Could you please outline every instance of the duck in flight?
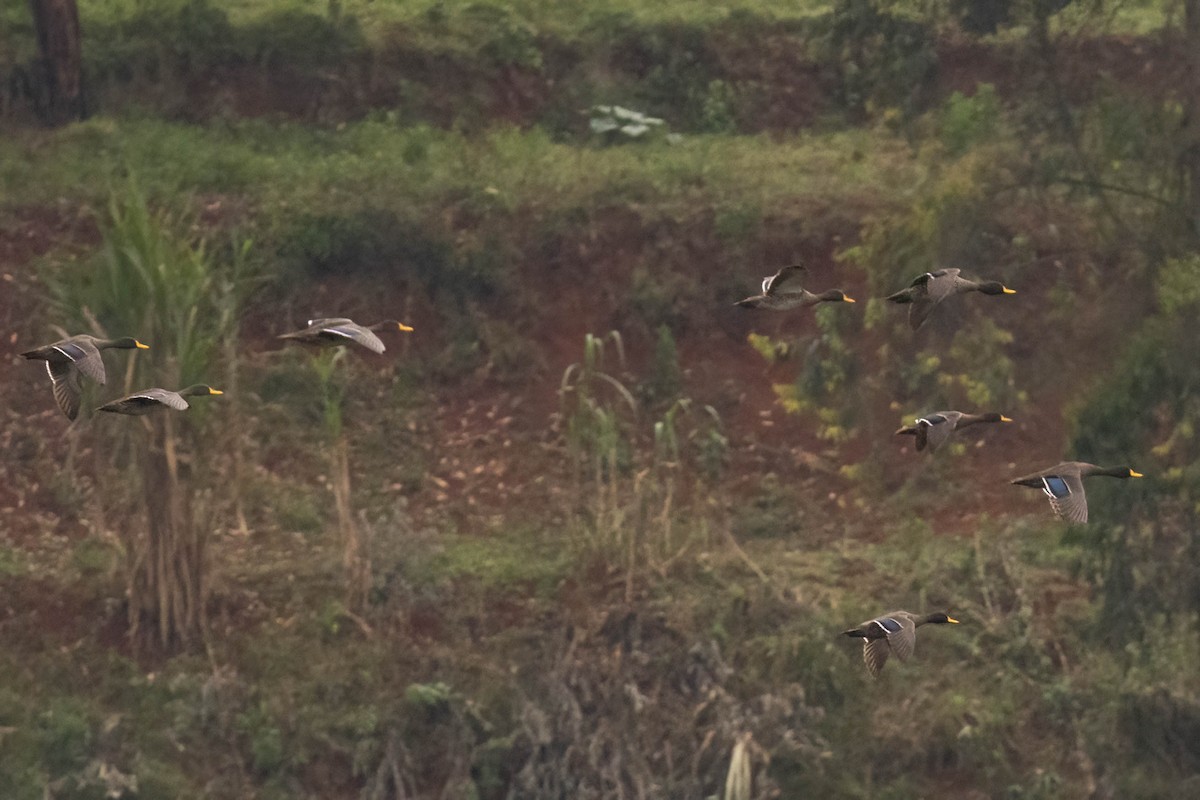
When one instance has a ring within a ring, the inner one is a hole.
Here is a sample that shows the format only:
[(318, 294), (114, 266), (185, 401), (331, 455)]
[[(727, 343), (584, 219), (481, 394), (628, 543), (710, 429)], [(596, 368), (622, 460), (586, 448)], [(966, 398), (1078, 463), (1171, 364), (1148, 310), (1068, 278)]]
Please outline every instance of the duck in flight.
[(223, 392), (205, 384), (196, 384), (177, 391), (172, 391), (156, 387), (144, 390), (113, 401), (97, 408), (98, 411), (137, 416), (145, 415), (157, 409), (168, 408), (178, 411), (186, 410), (190, 406), (185, 397), (222, 395)]
[(917, 451), (923, 451), (927, 446), (931, 453), (937, 451), (951, 436), (955, 432), (971, 425), (983, 423), (1009, 423), (1013, 420), (999, 413), (993, 412), (978, 414), (971, 414), (958, 411), (940, 411), (915, 420), (913, 425), (901, 427), (894, 435), (911, 435), (915, 437)]
[(414, 328), (394, 320), (387, 320), (367, 326), (360, 325), (347, 318), (324, 318), (309, 320), (305, 329), (283, 334), (277, 338), (294, 340), (305, 344), (328, 347), (354, 343), (381, 355), (387, 349), (375, 332), (385, 330), (412, 331)]
[(887, 297), (888, 301), (899, 304), (910, 304), (909, 315), (909, 322), (912, 329), (917, 330), (925, 323), (935, 308), (949, 297), (975, 291), (988, 295), (1015, 294), (1016, 292), (998, 281), (973, 281), (960, 276), (960, 270), (955, 267), (925, 273), (914, 279), (908, 287)]
[(852, 303), (856, 301), (840, 290), (833, 289), (818, 294), (809, 291), (802, 286), (800, 277), (808, 270), (800, 265), (791, 265), (782, 268), (776, 273), (763, 279), (761, 293), (740, 300), (735, 305), (747, 308), (758, 308), (767, 310), (784, 311), (802, 307), (809, 307), (821, 302), (841, 302)]
[(863, 658), (868, 670), (873, 677), (877, 678), (891, 653), (902, 661), (907, 661), (915, 650), (916, 628), (926, 624), (959, 624), (959, 621), (942, 612), (920, 615), (905, 611), (893, 611), (862, 623), (856, 628), (844, 631), (843, 635), (864, 640)]
[(80, 373), (103, 386), (107, 381), (101, 351), (107, 349), (149, 349), (147, 345), (131, 337), (104, 339), (86, 334), (79, 334), (19, 354), (26, 359), (45, 361), (47, 370), (52, 382), (53, 395), (60, 408), (70, 420), (76, 419), (80, 406), (82, 392)]
[(1086, 523), (1088, 519), (1088, 507), (1082, 479), (1091, 476), (1107, 476), (1121, 479), (1140, 478), (1144, 476), (1127, 466), (1106, 468), (1085, 462), (1065, 462), (1044, 470), (1012, 480), (1012, 484), (1040, 488), (1044, 491), (1057, 518), (1076, 523)]

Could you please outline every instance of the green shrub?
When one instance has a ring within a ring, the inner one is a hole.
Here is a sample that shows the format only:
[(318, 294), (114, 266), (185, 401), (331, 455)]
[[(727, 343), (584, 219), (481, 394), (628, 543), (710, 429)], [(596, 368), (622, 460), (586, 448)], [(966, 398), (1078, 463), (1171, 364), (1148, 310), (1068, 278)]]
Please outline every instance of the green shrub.
[(966, 96), (956, 90), (947, 101), (941, 113), (940, 135), (942, 143), (952, 155), (961, 155), (973, 146), (997, 136), (1001, 118), (1001, 108), (993, 84), (978, 84), (973, 95)]
[(670, 402), (679, 396), (682, 389), (682, 375), (679, 363), (678, 349), (670, 328), (664, 324), (658, 327), (654, 355), (650, 375), (639, 384), (639, 392), (644, 402), (650, 405), (657, 403)]
[(256, 20), (240, 32), (243, 50), (255, 62), (265, 66), (274, 66), (281, 63), (306, 68), (327, 67), (340, 68), (349, 57), (366, 50), (366, 43), (357, 20), (354, 16), (342, 14), (323, 16), (295, 9), (281, 9)]
[(37, 716), (34, 726), (40, 747), (42, 764), (52, 778), (62, 777), (77, 772), (85, 766), (91, 754), (93, 742), (93, 728), (89, 713), (80, 700), (69, 698), (56, 698), (48, 708)]
[(933, 86), (938, 64), (934, 31), (923, 22), (904, 14), (900, 5), (889, 6), (879, 0), (839, 0), (824, 23), (824, 36), (820, 47), (839, 75), (838, 97), (843, 106), (854, 115), (862, 115), (878, 110), (896, 108), (907, 117), (922, 109)]
[(344, 214), (307, 214), (296, 217), (280, 234), (281, 243), (279, 253), (281, 260), (305, 271), (313, 278), (322, 279), (359, 274), (375, 274), (394, 269), (400, 264), (411, 263), (417, 269), (434, 275), (449, 258), (449, 249), (445, 244), (430, 239), (418, 223), (401, 219), (393, 212), (375, 208), (367, 208)]
[(260, 704), (240, 713), (236, 722), (237, 730), (243, 736), (255, 770), (264, 775), (275, 774), (285, 767), (289, 759), (285, 746), (283, 733), (264, 704)]

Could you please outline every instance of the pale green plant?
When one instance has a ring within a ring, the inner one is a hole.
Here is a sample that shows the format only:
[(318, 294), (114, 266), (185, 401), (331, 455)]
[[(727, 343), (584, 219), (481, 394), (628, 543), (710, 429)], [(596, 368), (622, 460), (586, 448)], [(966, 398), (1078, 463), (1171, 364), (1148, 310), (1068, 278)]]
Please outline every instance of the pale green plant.
[(617, 365), (624, 365), (623, 341), (615, 331), (604, 337), (585, 336), (583, 359), (566, 368), (560, 386), (560, 416), (566, 452), (575, 478), (578, 514), (572, 526), (589, 549), (621, 562), (625, 569), (627, 590), (631, 591), (635, 576), (648, 567), (661, 573), (696, 542), (707, 542), (713, 528), (709, 516), (713, 503), (680, 502), (680, 491), (693, 491), (697, 496), (715, 497), (728, 448), (719, 414), (710, 405), (699, 406), (687, 398), (677, 398), (649, 428), (650, 437), (638, 426), (636, 402), (624, 383), (606, 370), (609, 352)]
[[(64, 265), (47, 282), (56, 316), (75, 330), (107, 337), (131, 335), (151, 344), (151, 350), (125, 361), (122, 377), (108, 385), (124, 393), (153, 386), (173, 388), (213, 380), (209, 375), (219, 348), (233, 354), (241, 305), (253, 284), (248, 242), (235, 242), (226, 264), (211, 255), (206, 241), (187, 236), (184, 217), (165, 210), (153, 211), (134, 184), (110, 196), (101, 226), (103, 241), (95, 257), (84, 264)], [(200, 403), (185, 415), (161, 414), (146, 419), (150, 431), (127, 420), (107, 420), (100, 433), (109, 440), (96, 451), (96, 481), (111, 481), (99, 495), (114, 507), (131, 502), (145, 521), (145, 526), (121, 524), (127, 571), (130, 632), (136, 645), (149, 644), (140, 635), (144, 625), (154, 628), (158, 647), (193, 644), (204, 632), (207, 589), (206, 549), (214, 511), (208, 503), (193, 505), (193, 494), (180, 467), (181, 451), (204, 452), (206, 439), (199, 435), (207, 413)], [(211, 463), (220, 450), (213, 447), (208, 458), (194, 458), (191, 463)], [(138, 501), (129, 488), (142, 492)]]
[(596, 459), (611, 460), (614, 467), (622, 443), (621, 416), (623, 412), (636, 417), (638, 403), (624, 383), (605, 370), (607, 353), (611, 350), (615, 355), (617, 366), (623, 369), (625, 364), (623, 339), (617, 331), (611, 331), (606, 336), (598, 337), (590, 333), (585, 336), (583, 359), (568, 366), (562, 376), (559, 389), (561, 415), (564, 422), (567, 446), (577, 467), (583, 462)]

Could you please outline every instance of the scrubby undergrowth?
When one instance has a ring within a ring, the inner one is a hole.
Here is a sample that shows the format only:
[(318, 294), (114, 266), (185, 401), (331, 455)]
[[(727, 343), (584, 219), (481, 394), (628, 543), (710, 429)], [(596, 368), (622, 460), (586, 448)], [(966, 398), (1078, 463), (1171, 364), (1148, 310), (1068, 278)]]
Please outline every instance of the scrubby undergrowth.
[[(0, 545), (4, 687), (0, 691), (0, 781), (14, 798), (771, 797), (1187, 797), (1194, 787), (1198, 651), (1195, 561), (1192, 333), (1198, 283), (1170, 139), (1146, 132), (1180, 130), (1179, 108), (1124, 94), (1119, 79), (1094, 96), (1069, 83), (1074, 140), (1045, 123), (1057, 98), (1026, 96), (1020, 81), (962, 92), (889, 93), (887, 63), (825, 59), (817, 83), (838, 130), (753, 136), (738, 132), (797, 127), (763, 121), (748, 70), (775, 68), (812, 29), (803, 13), (672, 22), (621, 16), (605, 38), (556, 17), (529, 31), (525, 13), (451, 6), (390, 22), (297, 12), (289, 24), (339, 30), (305, 68), (376, 69), (374, 44), (393, 34), (488, 77), (516, 62), (546, 93), (520, 121), (471, 94), (437, 97), (451, 113), (375, 113), (351, 94), (344, 125), (241, 119), (239, 105), (161, 120), (162, 65), (97, 53), (132, 70), (112, 83), (155, 112), (103, 116), (53, 132), (14, 127), (0, 144), (0, 310), (9, 354), (0, 365)], [(112, 193), (127, 200), (133, 186), (150, 200), (167, 240), (205, 245), (216, 273), (245, 258), (255, 283), (220, 369), (239, 391), (199, 415), (188, 471), (211, 534), (205, 644), (180, 652), (134, 652), (126, 636), (124, 531), (137, 521), (120, 480), (95, 475), (117, 419), (89, 420), (67, 432), (38, 370), (14, 354), (51, 334), (46, 288), (94, 271)], [(625, 72), (613, 78), (686, 137), (607, 140), (552, 112), (610, 98), (547, 82), (565, 64), (587, 62), (602, 37)], [(1133, 463), (1152, 477), (1140, 485), (1089, 485), (1093, 526), (1070, 531), (1050, 522), (1044, 498), (1005, 480), (1065, 456)], [(272, 337), (312, 316), (339, 312), (367, 321), (400, 316), (417, 328), (381, 357), (357, 354), (328, 374)], [(922, 630), (916, 660), (870, 680), (843, 628), (891, 607), (952, 610), (966, 624)], [(938, 262), (1009, 282), (1016, 297), (968, 297), (917, 335), (880, 298)], [(730, 306), (781, 263), (808, 262), (814, 288), (842, 287), (860, 303), (772, 317)], [(354, 517), (371, 569), (363, 607), (347, 599), (329, 442), (331, 389), (352, 464)], [(177, 10), (240, 32), (188, 77), (268, 73), (304, 46), (267, 51), (246, 33), (281, 24), (196, 3)], [(921, 458), (891, 436), (901, 420), (939, 407), (1008, 412), (1016, 425), (964, 435), (936, 458)], [(932, 56), (947, 87), (970, 80), (936, 57), (948, 45), (909, 18), (883, 19), (847, 2), (839, 10), (917, 37), (890, 55), (916, 76)], [(983, 47), (1020, 49), (1011, 32)], [(163, 47), (175, 70), (187, 47)]]

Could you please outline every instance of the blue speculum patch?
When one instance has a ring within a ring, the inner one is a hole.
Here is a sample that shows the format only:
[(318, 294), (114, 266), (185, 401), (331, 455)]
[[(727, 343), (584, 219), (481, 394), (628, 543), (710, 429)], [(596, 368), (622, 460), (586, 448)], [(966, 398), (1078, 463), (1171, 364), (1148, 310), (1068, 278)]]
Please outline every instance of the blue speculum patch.
[(889, 633), (894, 633), (899, 632), (902, 628), (902, 624), (891, 618), (884, 618), (877, 621), (880, 626)]
[(1046, 490), (1050, 495), (1056, 498), (1062, 498), (1068, 496), (1071, 492), (1066, 482), (1063, 478), (1056, 476), (1048, 476), (1043, 479)]
[(82, 347), (71, 343), (60, 346), (60, 349), (70, 357), (74, 359), (83, 358), (86, 354)]

